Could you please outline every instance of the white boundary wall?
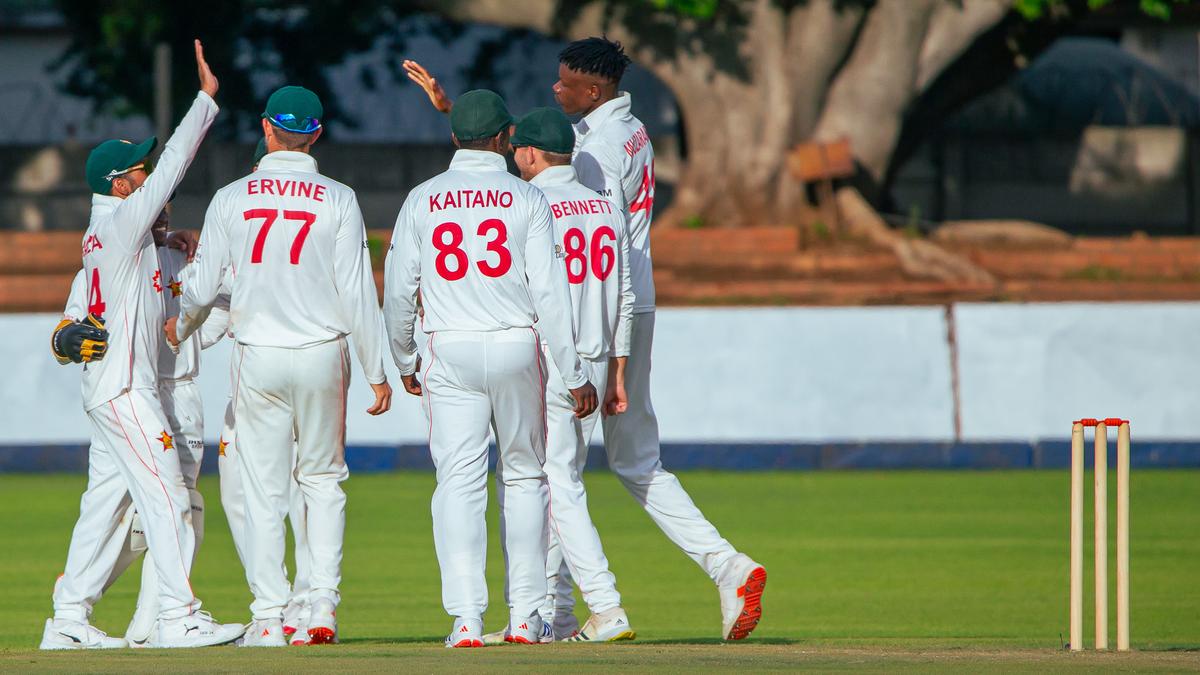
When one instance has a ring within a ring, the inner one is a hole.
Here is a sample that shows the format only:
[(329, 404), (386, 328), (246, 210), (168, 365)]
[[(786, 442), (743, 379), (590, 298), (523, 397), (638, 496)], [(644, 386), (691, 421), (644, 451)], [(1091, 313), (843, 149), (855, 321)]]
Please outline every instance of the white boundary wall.
[[(664, 442), (803, 442), (883, 440), (953, 441), (956, 406), (951, 385), (951, 353), (945, 307), (874, 307), (870, 308), (735, 308), (667, 309), (658, 312), (654, 356), (653, 395)], [(967, 441), (1065, 437), (1071, 417), (1119, 415), (1133, 419), (1141, 438), (1200, 440), (1200, 339), (1200, 303), (1062, 304), (968, 304), (955, 306), (962, 438)], [(80, 406), (79, 366), (58, 366), (48, 351), (48, 338), (58, 316), (47, 314), (0, 315), (0, 373), (0, 422), (4, 444), (85, 443), (90, 433)], [(389, 376), (397, 390), (393, 411), (377, 419), (364, 414), (371, 398), (357, 365), (350, 390), (347, 441), (352, 444), (425, 443), (427, 426), (418, 401), (399, 390), (397, 375), (389, 362)], [(224, 342), (205, 352), (200, 382), (205, 396), (209, 441), (215, 441), (228, 388), (229, 343)]]

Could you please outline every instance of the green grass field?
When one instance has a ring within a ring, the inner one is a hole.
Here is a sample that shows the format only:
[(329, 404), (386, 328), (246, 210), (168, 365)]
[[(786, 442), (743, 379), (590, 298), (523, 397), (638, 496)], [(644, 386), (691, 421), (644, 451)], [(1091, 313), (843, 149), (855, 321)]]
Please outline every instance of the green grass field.
[[(635, 643), (600, 646), (503, 647), (449, 652), (439, 644), (451, 621), (443, 614), (429, 516), (432, 474), (410, 473), (353, 476), (346, 484), (349, 505), (340, 624), (343, 646), (280, 650), (207, 649), (188, 652), (40, 653), (36, 649), (55, 577), (62, 565), (85, 479), (83, 475), (0, 475), (0, 617), (0, 670), (277, 670), (324, 667), (347, 670), (569, 668), (577, 670), (809, 669), (992, 670), (1200, 670), (1200, 471), (1135, 472), (1132, 491), (1132, 654), (1071, 654), (1060, 651), (1067, 626), (1067, 473), (1023, 472), (683, 473), (681, 479), (696, 501), (729, 540), (767, 566), (769, 574), (763, 623), (745, 643), (720, 645), (718, 595), (702, 571), (669, 543), (609, 473), (597, 472), (589, 476), (592, 509), (638, 639)], [(216, 477), (205, 477), (201, 487), (208, 500), (208, 533), (193, 575), (193, 585), (207, 608), (222, 621), (247, 621), (249, 596), (219, 503)], [(134, 568), (96, 608), (95, 624), (113, 634), (123, 633), (137, 590)], [(490, 515), (492, 606), (486, 621), (490, 630), (506, 621), (494, 509)], [(1086, 607), (1085, 634), (1091, 644), (1091, 606)]]

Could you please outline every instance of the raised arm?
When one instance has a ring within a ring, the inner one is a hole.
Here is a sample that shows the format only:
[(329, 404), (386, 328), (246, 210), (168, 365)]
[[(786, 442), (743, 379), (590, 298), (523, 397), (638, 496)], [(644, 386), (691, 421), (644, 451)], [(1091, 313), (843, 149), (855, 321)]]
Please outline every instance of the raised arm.
[(140, 187), (123, 200), (116, 210), (117, 216), (110, 221), (114, 231), (105, 234), (121, 242), (126, 249), (133, 250), (137, 248), (178, 186), (218, 112), (218, 108), (213, 98), (218, 88), (217, 81), (205, 61), (201, 44), (195, 40), (195, 51), (201, 88), (190, 108), (168, 141), (157, 162), (157, 166)]
[(402, 65), (409, 79), (420, 87), (428, 96), (433, 107), (444, 114), (448, 114), (452, 110), (453, 103), (445, 93), (442, 87), (437, 81), (425, 68), (415, 61), (405, 60)]

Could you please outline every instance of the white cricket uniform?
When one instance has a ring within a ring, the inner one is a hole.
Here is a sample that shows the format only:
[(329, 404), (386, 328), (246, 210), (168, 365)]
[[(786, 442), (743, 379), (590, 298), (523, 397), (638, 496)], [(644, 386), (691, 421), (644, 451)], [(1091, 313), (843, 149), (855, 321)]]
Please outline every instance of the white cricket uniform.
[(82, 385), (84, 407), (92, 426), (93, 444), (89, 452), (89, 483), (81, 502), (81, 517), (75, 528), (63, 578), (55, 597), (55, 616), (60, 619), (85, 620), (90, 599), (98, 596), (111, 570), (92, 564), (97, 540), (112, 538), (111, 528), (117, 528), (128, 491), (145, 527), (147, 542), (156, 559), (160, 582), (160, 619), (172, 619), (188, 615), (201, 605), (192, 592), (189, 577), (195, 543), (189, 498), (175, 445), (157, 391), (157, 370), (164, 312), (161, 297), (161, 275), (150, 228), (183, 176), (219, 108), (207, 94), (200, 92), (161, 154), (155, 170), (138, 190), (125, 199), (94, 193), (89, 225), (83, 240), (83, 260), (88, 311), (104, 319), (110, 337), (105, 360), (85, 364)]
[(616, 202), (626, 212), (631, 249), (630, 265), (634, 300), (630, 357), (626, 367), (626, 390), (629, 401), (627, 413), (605, 418), (602, 423), (609, 466), (632, 495), (670, 539), (702, 567), (714, 581), (718, 581), (723, 564), (737, 553), (697, 508), (676, 477), (662, 467), (657, 420), (651, 403), (649, 382), (654, 321), (655, 297), (651, 258), (650, 233), (655, 188), (653, 148), (644, 124), (631, 114), (631, 95), (625, 92), (598, 107), (576, 124), (576, 148), (572, 162), (583, 184)]
[(563, 267), (554, 259), (550, 209), (541, 191), (507, 173), (504, 157), (490, 151), (458, 150), (446, 171), (411, 190), (398, 217), (385, 270), (385, 315), (393, 355), (402, 375), (416, 372), (418, 350), (413, 338), (418, 288), (424, 309), (422, 328), (429, 336), (423, 386), (432, 457), (438, 482), (432, 501), (435, 546), (441, 570), (444, 609), (454, 617), (482, 618), (488, 599), (485, 579), (488, 431), (493, 430), (505, 474), (504, 533), (511, 617), (529, 617), (543, 605), (546, 590), (545, 561), (545, 377), (538, 335), (533, 328), (539, 317), (549, 353), (571, 389), (587, 382), (574, 346), (570, 316), (570, 297)]
[[(623, 211), (579, 182), (572, 166), (556, 166), (545, 169), (530, 181), (546, 195), (552, 213), (555, 248), (564, 263), (571, 292), (575, 344), (589, 379), (603, 392), (607, 382), (610, 357), (628, 357), (633, 301), (629, 262), (630, 248)], [(548, 434), (545, 468), (550, 488), (550, 534), (547, 561), (547, 601), (542, 610), (544, 619), (552, 622), (554, 613), (573, 613), (572, 577), (576, 580), (592, 614), (597, 614), (620, 605), (620, 598), (597, 532), (588, 511), (586, 491), (581, 477), (587, 457), (589, 440), (601, 415), (600, 409), (582, 420), (574, 415), (574, 403), (555, 367), (550, 363), (546, 401)]]
[[(195, 487), (203, 456), (203, 406), (200, 391), (193, 379), (198, 373), (202, 337), (197, 333), (180, 345), (178, 355), (169, 349), (160, 349), (158, 360), (158, 392), (179, 457), (184, 482), (188, 490), (195, 543), (193, 562), (204, 537), (204, 499)], [(178, 314), (178, 299), (182, 294), (183, 271), (187, 263), (186, 256), (180, 251), (159, 246), (156, 250), (160, 274), (158, 284), (166, 315), (173, 316)], [(125, 542), (115, 563), (107, 585), (111, 585), (145, 550), (138, 537), (130, 537), (130, 531), (134, 525), (132, 514), (122, 513), (120, 520), (126, 525), (114, 534)], [(152, 555), (147, 553), (143, 566), (138, 606), (156, 608), (160, 591)], [(80, 320), (87, 315), (86, 300), (87, 287), (85, 275), (82, 269), (74, 278), (63, 317)], [(102, 561), (97, 567), (110, 567)], [(126, 511), (134, 511), (131, 502)]]
[[(230, 359), (230, 390), (223, 418), (223, 425), (218, 445), (218, 461), (221, 502), (230, 528), (235, 550), (244, 568), (247, 560), (245, 491), (242, 482), (236, 438), (234, 409), (236, 374), (236, 359)], [(289, 491), (289, 508), (288, 517), (293, 533), (296, 568), (289, 603), (305, 604), (308, 598), (310, 561), (307, 540), (306, 514), (302, 491), (293, 474)], [(233, 339), (233, 335), (229, 332), (229, 292), (224, 284), (201, 330), (203, 348), (214, 344), (227, 334)]]
[(219, 190), (208, 209), (190, 283), (183, 298), (178, 335), (183, 339), (205, 319), (219, 292), (227, 268), (231, 279), (230, 320), (236, 342), (235, 415), (240, 457), (238, 464), (245, 492), (247, 577), (255, 599), (250, 608), (256, 620), (280, 619), (290, 593), (284, 569), (285, 526), (293, 468), (307, 507), (312, 596), (338, 603), (346, 498), (339, 484), (349, 476), (344, 460), (345, 400), (350, 373), (346, 335), (353, 334), (355, 349), (370, 384), (385, 383), (382, 359), (384, 334), (361, 213), (354, 190), (318, 173), (315, 159), (302, 152), (278, 151), (263, 157), (257, 171)]

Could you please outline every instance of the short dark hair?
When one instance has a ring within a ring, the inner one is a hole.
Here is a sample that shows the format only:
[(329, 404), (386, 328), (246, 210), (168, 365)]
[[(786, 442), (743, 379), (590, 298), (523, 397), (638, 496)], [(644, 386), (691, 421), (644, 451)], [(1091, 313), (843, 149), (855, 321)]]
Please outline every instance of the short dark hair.
[(508, 131), (507, 128), (501, 130), (494, 135), (476, 139), (464, 140), (458, 138), (458, 144), (461, 149), (486, 151), (491, 150), (492, 143), (498, 136), (503, 135), (507, 136)]
[(306, 147), (312, 143), (312, 134), (307, 134), (287, 131), (275, 126), (273, 129), (275, 140), (287, 150), (294, 151)]
[(616, 84), (619, 82), (631, 60), (625, 53), (621, 44), (603, 37), (590, 37), (571, 43), (559, 53), (559, 62), (574, 71), (595, 75)]
[(551, 152), (539, 149), (548, 164), (555, 166), (567, 165), (571, 164), (572, 155), (568, 153), (559, 153)]

